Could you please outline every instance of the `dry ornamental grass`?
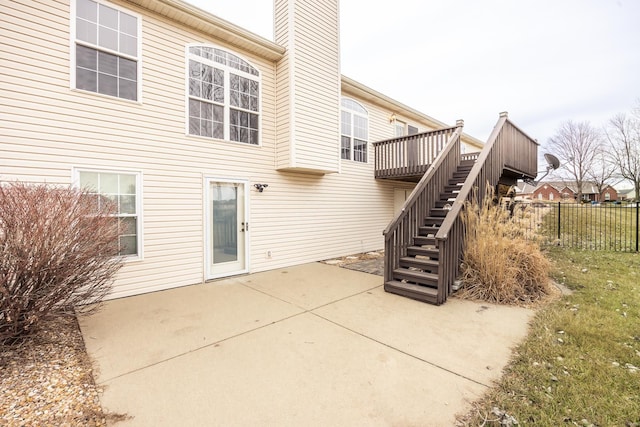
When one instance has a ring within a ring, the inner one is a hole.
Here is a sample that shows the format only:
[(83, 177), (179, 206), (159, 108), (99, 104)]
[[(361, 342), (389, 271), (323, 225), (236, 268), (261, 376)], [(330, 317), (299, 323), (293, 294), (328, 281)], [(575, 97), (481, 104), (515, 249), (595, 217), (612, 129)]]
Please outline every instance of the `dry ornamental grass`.
[(552, 292), (548, 276), (550, 266), (549, 262), (541, 252), (538, 243), (529, 236), (525, 235), (526, 229), (520, 226), (518, 219), (510, 216), (509, 212), (493, 202), (494, 198), (493, 191), (489, 191), (481, 205), (477, 202), (467, 203), (463, 216), (463, 220), (466, 229), (465, 246), (461, 271), (461, 279), (463, 286), (457, 295), (462, 298), (509, 304), (527, 304), (534, 303)]

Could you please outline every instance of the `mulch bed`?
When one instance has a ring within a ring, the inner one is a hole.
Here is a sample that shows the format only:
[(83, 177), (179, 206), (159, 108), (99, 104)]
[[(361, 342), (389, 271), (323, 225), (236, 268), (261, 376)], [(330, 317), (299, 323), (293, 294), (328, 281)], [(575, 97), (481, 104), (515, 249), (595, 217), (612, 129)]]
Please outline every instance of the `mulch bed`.
[(105, 426), (108, 419), (115, 420), (120, 417), (105, 414), (100, 405), (98, 394), (101, 390), (96, 385), (93, 378), (91, 362), (86, 352), (82, 336), (75, 317), (67, 316), (42, 322), (37, 332), (17, 343), (10, 345), (0, 346), (0, 426), (31, 426), (40, 425), (63, 426)]

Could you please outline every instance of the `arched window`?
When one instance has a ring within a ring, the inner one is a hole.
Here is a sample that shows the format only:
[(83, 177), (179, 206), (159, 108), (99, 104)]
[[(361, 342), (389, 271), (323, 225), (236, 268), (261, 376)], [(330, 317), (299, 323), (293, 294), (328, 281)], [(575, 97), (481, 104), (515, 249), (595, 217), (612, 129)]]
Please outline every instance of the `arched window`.
[(257, 69), (233, 53), (211, 46), (190, 46), (187, 53), (188, 59), (188, 134), (258, 145), (260, 134), (260, 74)]
[(368, 112), (361, 104), (349, 98), (343, 97), (341, 101), (341, 158), (367, 163), (368, 131)]

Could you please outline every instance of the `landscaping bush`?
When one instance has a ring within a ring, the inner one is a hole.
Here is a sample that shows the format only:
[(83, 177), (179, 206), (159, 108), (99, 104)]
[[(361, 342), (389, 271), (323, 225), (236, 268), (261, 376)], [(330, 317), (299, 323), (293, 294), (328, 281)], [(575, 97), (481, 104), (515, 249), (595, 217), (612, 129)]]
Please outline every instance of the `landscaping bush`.
[[(109, 291), (115, 274), (121, 266), (121, 259), (117, 257), (119, 221), (115, 216), (115, 204), (105, 198), (78, 189), (53, 187), (44, 184), (32, 185), (17, 182), (0, 185), (0, 344), (8, 343), (33, 331), (41, 320), (48, 316), (74, 313), (74, 307), (100, 302)], [(81, 311), (89, 311), (93, 306), (77, 307)]]
[(530, 236), (526, 236), (527, 229), (521, 225), (522, 218), (511, 218), (509, 211), (494, 202), (494, 193), (489, 185), (489, 189), (481, 205), (476, 201), (466, 204), (462, 218), (466, 229), (461, 276), (462, 287), (458, 295), (463, 298), (483, 300), (490, 302), (512, 304), (531, 303), (550, 293), (549, 277), (548, 279), (550, 264), (541, 252), (538, 243)]

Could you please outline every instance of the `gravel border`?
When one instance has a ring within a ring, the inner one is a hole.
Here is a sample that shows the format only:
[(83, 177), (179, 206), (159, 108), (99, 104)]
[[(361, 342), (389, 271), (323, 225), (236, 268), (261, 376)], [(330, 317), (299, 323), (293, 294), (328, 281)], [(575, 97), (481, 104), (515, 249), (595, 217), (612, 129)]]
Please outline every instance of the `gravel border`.
[(64, 426), (106, 426), (108, 421), (116, 421), (127, 417), (103, 413), (98, 396), (101, 391), (94, 382), (92, 364), (86, 352), (82, 336), (76, 318), (70, 316), (44, 321), (43, 320), (37, 332), (18, 343), (8, 346), (0, 346), (0, 426), (31, 426), (39, 425)]

